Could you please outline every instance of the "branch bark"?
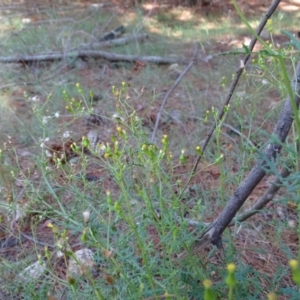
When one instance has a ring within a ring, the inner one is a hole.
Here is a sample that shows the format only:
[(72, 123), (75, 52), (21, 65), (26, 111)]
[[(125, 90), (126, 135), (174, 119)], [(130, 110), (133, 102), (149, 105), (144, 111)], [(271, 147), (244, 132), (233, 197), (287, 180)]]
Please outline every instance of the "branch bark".
[(148, 56), (130, 55), (118, 54), (111, 52), (91, 50), (79, 50), (66, 53), (62, 53), (58, 52), (33, 55), (21, 55), (4, 57), (0, 57), (0, 63), (28, 63), (38, 61), (51, 61), (60, 60), (64, 59), (68, 57), (75, 58), (84, 58), (89, 57), (96, 58), (100, 58), (111, 61), (127, 61), (129, 62), (140, 61), (159, 64), (185, 63), (190, 61), (184, 58), (172, 57)]
[(282, 183), (282, 179), (286, 178), (290, 175), (291, 171), (291, 168), (285, 167), (281, 170), (281, 171), (279, 176), (274, 180), (263, 196), (256, 201), (251, 208), (245, 211), (235, 219), (231, 221), (229, 225), (227, 226), (234, 226), (236, 222), (242, 222), (246, 220), (252, 216), (257, 213), (262, 209), (270, 202), (272, 201), (275, 195), (278, 191), (280, 188)]
[(254, 166), (249, 174), (243, 181), (236, 190), (234, 194), (218, 217), (206, 230), (202, 235), (196, 246), (198, 248), (202, 248), (203, 242), (207, 243), (208, 240), (219, 248), (222, 248), (222, 241), (221, 237), (223, 232), (233, 219), (235, 215), (240, 208), (257, 185), (266, 174), (270, 162), (274, 161), (281, 151), (282, 145), (284, 143), (293, 122), (293, 111), (291, 103), (294, 100), (298, 108), (299, 105), (300, 97), (300, 62), (299, 62), (296, 69), (296, 73), (294, 77), (292, 86), (294, 93), (294, 99), (287, 98), (284, 104), (273, 132), (271, 141), (266, 147), (256, 165)]

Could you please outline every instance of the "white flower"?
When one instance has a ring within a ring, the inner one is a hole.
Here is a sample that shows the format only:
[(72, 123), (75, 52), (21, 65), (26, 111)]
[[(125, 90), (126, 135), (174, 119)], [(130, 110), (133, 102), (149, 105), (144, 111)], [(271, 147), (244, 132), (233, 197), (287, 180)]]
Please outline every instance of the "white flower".
[(23, 18), (22, 21), (22, 23), (27, 24), (31, 23), (31, 19), (29, 18)]
[(123, 117), (117, 113), (116, 113), (112, 115), (112, 119), (116, 121), (119, 121), (124, 122), (125, 121), (124, 117)]
[(41, 141), (40, 147), (43, 148), (45, 147), (45, 143), (49, 141), (49, 138), (48, 137), (39, 141)]
[(29, 99), (34, 102), (39, 102), (40, 100), (41, 99), (37, 96), (34, 96)]
[(64, 256), (62, 255), (64, 255), (62, 251), (58, 250), (56, 253), (56, 257), (59, 258)]
[(48, 119), (52, 117), (49, 116), (44, 116), (42, 120), (42, 121), (43, 124), (47, 124), (48, 123)]
[(59, 110), (58, 112), (57, 112), (53, 115), (57, 118), (59, 118), (60, 114)]
[(63, 134), (63, 138), (69, 138), (70, 136), (70, 131), (65, 131)]
[(85, 211), (81, 214), (83, 214), (84, 222), (87, 223), (89, 222), (90, 216), (90, 211), (88, 210)]
[(47, 157), (52, 157), (52, 156), (51, 152), (47, 149), (46, 149), (45, 153)]
[(99, 155), (103, 155), (105, 152), (106, 148), (107, 148), (105, 144), (101, 143), (100, 145), (98, 142), (97, 146), (96, 151), (98, 151)]

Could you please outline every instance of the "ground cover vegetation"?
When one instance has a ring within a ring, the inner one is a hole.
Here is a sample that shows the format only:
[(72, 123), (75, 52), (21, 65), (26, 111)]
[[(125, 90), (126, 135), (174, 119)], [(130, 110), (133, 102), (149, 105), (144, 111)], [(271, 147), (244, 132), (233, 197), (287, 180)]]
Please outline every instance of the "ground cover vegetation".
[[(298, 110), (299, 52), (298, 29), (299, 8), (296, 3), (281, 1), (266, 23), (259, 37), (254, 33), (272, 4), (263, 5), (256, 1), (159, 1), (96, 1), (28, 1), (1, 2), (0, 49), (0, 129), (1, 142), (0, 185), (1, 189), (0, 210), (0, 299), (299, 299), (299, 188), (298, 139), (300, 128)], [(263, 170), (262, 178), (244, 195), (238, 187), (253, 174), (253, 170)], [(230, 207), (233, 216), (224, 215), (229, 202), (236, 203), (235, 196), (243, 205), (234, 220), (235, 211)], [(231, 98), (225, 103), (235, 78), (238, 83)], [(252, 50), (250, 38), (259, 39)], [(294, 119), (290, 129), (285, 126)]]

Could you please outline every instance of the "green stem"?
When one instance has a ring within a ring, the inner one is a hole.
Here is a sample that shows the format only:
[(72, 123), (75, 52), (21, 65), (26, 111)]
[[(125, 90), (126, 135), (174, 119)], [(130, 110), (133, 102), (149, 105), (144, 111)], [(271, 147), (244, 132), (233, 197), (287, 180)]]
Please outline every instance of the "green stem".
[(276, 55), (277, 53), (261, 38), (251, 26), (245, 16), (244, 16), (237, 3), (236, 0), (232, 0), (233, 5), (237, 13), (238, 14), (242, 21), (247, 27), (251, 33), (251, 34), (255, 36), (255, 37), (265, 48), (267, 50), (272, 54), (270, 55)]
[(297, 139), (299, 139), (300, 133), (300, 120), (298, 112), (298, 108), (296, 104), (294, 95), (295, 91), (292, 90), (291, 84), (284, 61), (283, 57), (278, 55), (277, 58), (278, 58), (282, 73), (283, 77), (284, 84), (287, 90), (289, 98), (290, 98), (292, 109), (294, 114), (294, 118), (296, 125), (297, 132), (298, 136)]

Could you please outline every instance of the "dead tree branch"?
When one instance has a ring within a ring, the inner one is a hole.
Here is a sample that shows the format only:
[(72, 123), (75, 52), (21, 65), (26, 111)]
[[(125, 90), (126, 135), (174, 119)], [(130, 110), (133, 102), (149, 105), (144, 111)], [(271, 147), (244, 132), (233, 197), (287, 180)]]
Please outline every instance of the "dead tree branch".
[[(300, 62), (299, 62), (296, 69), (296, 73), (294, 77), (292, 86), (294, 94), (294, 99), (287, 98), (280, 113), (279, 117), (272, 134), (272, 138), (270, 142), (266, 147), (257, 163), (235, 191), (232, 197), (218, 217), (205, 231), (195, 247), (201, 249), (208, 240), (219, 248), (222, 248), (222, 241), (221, 237), (223, 232), (233, 219), (235, 215), (240, 208), (257, 185), (261, 181), (268, 171), (270, 163), (276, 159), (280, 152), (283, 144), (284, 143), (290, 129), (294, 118), (293, 116), (292, 101), (295, 100), (295, 104), (299, 107), (300, 95)], [(265, 203), (265, 199), (263, 201), (257, 204), (256, 208)]]
[(92, 42), (85, 44), (79, 45), (78, 49), (98, 49), (104, 47), (109, 47), (116, 46), (125, 45), (131, 42), (138, 41), (143, 41), (149, 38), (150, 37), (146, 34), (140, 34), (136, 35), (128, 36), (111, 40), (99, 42)]
[(132, 62), (139, 61), (159, 64), (163, 64), (184, 63), (189, 61), (183, 58), (173, 57), (148, 56), (130, 55), (118, 54), (111, 52), (91, 50), (79, 50), (77, 51), (72, 51), (68, 53), (58, 53), (60, 52), (53, 53), (49, 53), (33, 55), (21, 55), (4, 57), (0, 57), (0, 63), (27, 63), (39, 61), (49, 61), (62, 60), (68, 57), (75, 58), (101, 58), (110, 61), (123, 61)]

